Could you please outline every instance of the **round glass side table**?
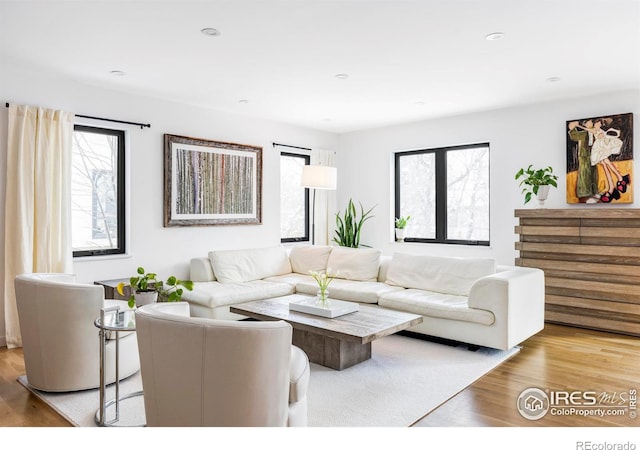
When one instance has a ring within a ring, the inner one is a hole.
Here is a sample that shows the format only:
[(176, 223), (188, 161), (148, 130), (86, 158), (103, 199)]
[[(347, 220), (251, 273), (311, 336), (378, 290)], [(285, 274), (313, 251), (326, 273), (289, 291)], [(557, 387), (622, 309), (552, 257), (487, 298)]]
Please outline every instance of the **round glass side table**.
[[(99, 329), (100, 351), (100, 406), (95, 415), (95, 421), (98, 426), (119, 426), (120, 416), (120, 402), (130, 398), (138, 397), (143, 395), (143, 391), (138, 391), (121, 396), (120, 394), (119, 365), (119, 332), (136, 332), (135, 317), (135, 311), (130, 309), (125, 310), (121, 310), (117, 307), (102, 308), (99, 317), (94, 321), (94, 325)], [(116, 332), (115, 341), (115, 397), (110, 400), (106, 401), (106, 358), (107, 334)], [(111, 420), (107, 420), (107, 409), (112, 406), (115, 406), (115, 417)], [(145, 426), (145, 424), (140, 424), (139, 426)]]

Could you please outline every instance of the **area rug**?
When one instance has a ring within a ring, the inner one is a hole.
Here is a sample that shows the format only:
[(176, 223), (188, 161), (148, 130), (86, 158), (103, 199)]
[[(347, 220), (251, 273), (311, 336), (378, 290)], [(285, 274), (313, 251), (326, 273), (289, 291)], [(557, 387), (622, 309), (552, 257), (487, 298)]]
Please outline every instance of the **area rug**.
[[(308, 397), (308, 424), (312, 427), (405, 427), (411, 425), (519, 351), (517, 347), (507, 351), (482, 348), (474, 352), (468, 350), (466, 345), (454, 346), (431, 342), (405, 336), (393, 335), (372, 342), (372, 359), (338, 372), (312, 363)], [(29, 389), (74, 425), (84, 427), (96, 426), (94, 417), (99, 403), (98, 389), (72, 393), (51, 394)], [(133, 425), (145, 423), (142, 397), (137, 397), (120, 402), (120, 425)], [(141, 390), (141, 376), (137, 374), (119, 383), (121, 395)], [(114, 387), (110, 386), (107, 392), (107, 398), (113, 398)], [(26, 376), (22, 376), (17, 380), (27, 388)], [(113, 408), (109, 408), (107, 419), (113, 418)]]

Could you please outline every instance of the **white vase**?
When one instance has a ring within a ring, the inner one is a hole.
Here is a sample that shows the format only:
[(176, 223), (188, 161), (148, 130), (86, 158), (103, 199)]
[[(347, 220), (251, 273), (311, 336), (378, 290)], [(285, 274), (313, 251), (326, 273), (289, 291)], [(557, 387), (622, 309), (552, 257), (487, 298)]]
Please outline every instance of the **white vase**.
[(135, 292), (134, 296), (135, 298), (136, 307), (140, 307), (147, 304), (155, 303), (157, 302), (158, 292), (156, 291), (145, 291), (141, 292)]
[(396, 228), (395, 231), (396, 240), (399, 242), (403, 242), (405, 237), (405, 229)]
[(540, 208), (544, 208), (544, 201), (547, 199), (550, 187), (549, 185), (540, 185), (538, 188), (537, 197), (539, 205), (537, 206)]

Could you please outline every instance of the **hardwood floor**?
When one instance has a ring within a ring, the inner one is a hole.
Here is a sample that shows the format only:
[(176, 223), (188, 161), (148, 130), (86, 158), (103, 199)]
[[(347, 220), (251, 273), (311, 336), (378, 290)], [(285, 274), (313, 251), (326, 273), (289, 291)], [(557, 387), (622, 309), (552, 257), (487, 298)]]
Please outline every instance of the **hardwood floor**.
[[(628, 413), (623, 416), (597, 417), (586, 417), (575, 414), (563, 416), (548, 414), (540, 420), (532, 421), (523, 418), (516, 409), (517, 398), (523, 390), (532, 387), (554, 391), (594, 391), (599, 394), (628, 393), (630, 389), (640, 390), (640, 339), (626, 336), (556, 325), (547, 324), (544, 331), (524, 343), (520, 352), (510, 359), (416, 423), (415, 427), (597, 427), (640, 426), (640, 418), (632, 419)], [(17, 376), (24, 374), (24, 363), (21, 349), (0, 348), (0, 427), (68, 427), (70, 424), (16, 381)]]

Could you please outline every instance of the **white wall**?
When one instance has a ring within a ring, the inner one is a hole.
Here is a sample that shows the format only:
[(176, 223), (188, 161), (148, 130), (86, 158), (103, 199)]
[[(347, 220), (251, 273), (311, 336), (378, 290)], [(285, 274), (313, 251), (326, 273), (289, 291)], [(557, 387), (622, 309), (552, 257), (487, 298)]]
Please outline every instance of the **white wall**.
[[(566, 121), (583, 118), (640, 111), (640, 91), (626, 91), (603, 95), (467, 115), (407, 124), (341, 135), (337, 160), (339, 172), (338, 208), (343, 210), (350, 198), (363, 204), (365, 210), (375, 205), (374, 217), (365, 223), (361, 242), (383, 250), (387, 255), (396, 252), (423, 253), (458, 256), (492, 256), (501, 264), (512, 264), (517, 254), (513, 247), (516, 240), (514, 209), (537, 207), (535, 200), (525, 206), (514, 176), (518, 169), (529, 165), (544, 166), (551, 165), (559, 176), (558, 189), (550, 192), (546, 207), (551, 208), (584, 207), (608, 209), (614, 207), (637, 207), (638, 198), (634, 204), (584, 205), (568, 205), (565, 201), (566, 141)], [(394, 212), (393, 195), (392, 154), (397, 151), (458, 145), (482, 142), (490, 142), (490, 242), (490, 247), (415, 243), (396, 243), (392, 241)], [(636, 162), (634, 169), (636, 180), (632, 180), (633, 186), (640, 187)], [(639, 130), (637, 125), (634, 132), (634, 141), (638, 143)]]
[[(273, 142), (312, 148), (336, 149), (337, 135), (268, 121), (248, 118), (154, 99), (132, 96), (79, 83), (71, 79), (58, 78), (17, 67), (3, 65), (0, 83), (0, 99), (4, 102), (33, 105), (70, 111), (75, 113), (151, 124), (150, 130), (128, 125), (130, 182), (130, 258), (74, 261), (74, 270), (80, 280), (86, 282), (132, 276), (139, 265), (164, 277), (171, 275), (187, 278), (189, 258), (200, 255), (205, 256), (209, 250), (271, 246), (280, 244), (279, 150), (272, 148)], [(247, 225), (200, 227), (163, 227), (163, 133), (259, 146), (263, 146), (263, 170), (262, 225)], [(0, 213), (3, 217), (0, 227), (0, 249), (4, 250), (4, 202), (6, 155), (7, 110), (3, 103), (0, 112)], [(4, 345), (4, 308), (0, 307), (0, 345)], [(108, 127), (116, 125), (106, 122), (93, 122)], [(0, 270), (4, 270), (4, 253), (0, 261)]]

